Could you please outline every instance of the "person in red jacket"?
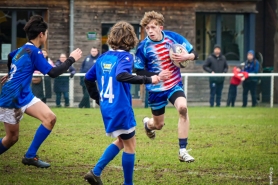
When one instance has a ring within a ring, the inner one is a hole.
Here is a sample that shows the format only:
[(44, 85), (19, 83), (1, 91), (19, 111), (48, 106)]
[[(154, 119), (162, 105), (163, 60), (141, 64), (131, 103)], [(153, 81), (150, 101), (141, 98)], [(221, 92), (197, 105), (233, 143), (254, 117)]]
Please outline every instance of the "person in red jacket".
[(233, 108), (234, 106), (237, 94), (237, 86), (243, 81), (247, 78), (248, 78), (248, 73), (243, 71), (238, 67), (234, 67), (233, 70), (234, 75), (231, 79), (229, 89), (227, 103), (228, 108), (231, 105)]

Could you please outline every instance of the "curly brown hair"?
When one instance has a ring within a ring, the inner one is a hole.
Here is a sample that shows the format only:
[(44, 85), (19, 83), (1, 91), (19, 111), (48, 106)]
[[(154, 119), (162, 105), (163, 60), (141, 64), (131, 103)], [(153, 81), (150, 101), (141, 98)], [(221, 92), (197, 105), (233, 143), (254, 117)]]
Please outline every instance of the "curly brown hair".
[(124, 21), (121, 21), (117, 23), (112, 27), (108, 36), (107, 44), (110, 45), (111, 48), (115, 50), (120, 49), (127, 51), (128, 51), (131, 49), (135, 48), (139, 41), (138, 40), (133, 27), (132, 25)]
[(164, 16), (160, 13), (153, 11), (149, 11), (151, 12), (145, 12), (144, 16), (141, 21), (140, 24), (142, 27), (146, 27), (152, 20), (156, 20), (156, 21), (159, 26), (163, 26), (164, 24)]

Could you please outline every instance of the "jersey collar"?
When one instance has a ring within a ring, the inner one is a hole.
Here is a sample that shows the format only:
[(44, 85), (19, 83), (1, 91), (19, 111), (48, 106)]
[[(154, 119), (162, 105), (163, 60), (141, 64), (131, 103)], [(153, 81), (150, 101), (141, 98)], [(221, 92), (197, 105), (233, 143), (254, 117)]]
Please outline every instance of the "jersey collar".
[(147, 36), (147, 39), (152, 42), (156, 44), (162, 43), (164, 41), (165, 35), (164, 31), (162, 31), (162, 40), (158, 41), (154, 41), (149, 38), (149, 36)]

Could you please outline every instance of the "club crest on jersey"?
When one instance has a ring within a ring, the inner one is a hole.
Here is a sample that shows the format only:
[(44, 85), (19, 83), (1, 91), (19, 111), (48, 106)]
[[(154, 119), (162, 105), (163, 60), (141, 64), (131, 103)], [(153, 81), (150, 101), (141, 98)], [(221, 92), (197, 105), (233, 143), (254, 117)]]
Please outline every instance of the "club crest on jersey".
[(165, 48), (170, 49), (171, 45), (170, 43), (166, 42), (164, 46)]

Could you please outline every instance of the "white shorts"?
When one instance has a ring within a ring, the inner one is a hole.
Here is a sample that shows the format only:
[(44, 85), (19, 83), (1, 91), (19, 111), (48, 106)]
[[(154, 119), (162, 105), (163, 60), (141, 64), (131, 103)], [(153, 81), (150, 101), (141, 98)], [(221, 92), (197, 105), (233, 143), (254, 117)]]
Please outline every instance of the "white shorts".
[(18, 124), (23, 117), (23, 113), (27, 110), (26, 109), (30, 107), (36, 103), (42, 100), (38, 99), (40, 98), (34, 97), (29, 103), (21, 108), (17, 109), (13, 109), (0, 107), (0, 122), (4, 122), (10, 124)]
[(117, 130), (111, 133), (106, 133), (106, 135), (111, 137), (116, 138), (122, 134), (128, 134), (133, 132), (134, 130), (135, 132), (135, 127), (133, 127), (127, 130), (121, 129), (122, 130)]

